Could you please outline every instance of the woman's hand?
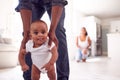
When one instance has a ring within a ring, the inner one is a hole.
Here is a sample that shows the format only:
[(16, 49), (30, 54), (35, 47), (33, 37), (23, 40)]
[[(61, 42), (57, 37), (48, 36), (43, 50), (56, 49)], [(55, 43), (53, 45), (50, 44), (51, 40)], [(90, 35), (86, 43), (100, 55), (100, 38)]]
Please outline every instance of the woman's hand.
[(87, 54), (87, 49), (83, 49), (82, 52), (83, 54)]

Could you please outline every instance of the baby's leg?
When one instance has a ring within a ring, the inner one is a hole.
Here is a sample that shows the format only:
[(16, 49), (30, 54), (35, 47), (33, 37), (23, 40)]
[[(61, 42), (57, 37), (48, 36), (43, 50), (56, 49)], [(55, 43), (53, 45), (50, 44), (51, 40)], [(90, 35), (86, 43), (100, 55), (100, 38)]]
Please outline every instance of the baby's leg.
[(33, 63), (32, 68), (32, 80), (39, 80), (40, 78), (40, 71)]
[(51, 68), (51, 70), (47, 72), (47, 74), (49, 78), (49, 80), (56, 80), (56, 76), (54, 64)]

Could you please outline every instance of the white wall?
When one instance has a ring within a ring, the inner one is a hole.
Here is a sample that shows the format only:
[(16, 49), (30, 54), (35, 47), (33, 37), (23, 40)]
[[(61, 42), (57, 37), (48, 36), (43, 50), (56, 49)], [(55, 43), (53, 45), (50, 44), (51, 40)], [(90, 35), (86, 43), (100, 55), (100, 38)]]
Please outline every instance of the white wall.
[(119, 32), (120, 32), (120, 20), (114, 20), (116, 21), (111, 21), (110, 32), (114, 33)]
[[(120, 17), (116, 17), (118, 18), (114, 18), (106, 19), (102, 20), (102, 43), (103, 55), (107, 55), (108, 53), (108, 49), (106, 48), (108, 48), (107, 44), (108, 46), (107, 41), (107, 34), (110, 33), (111, 27), (111, 22), (113, 21), (120, 20)], [(115, 29), (117, 27), (112, 27)]]
[[(7, 32), (11, 33), (8, 31), (9, 27), (8, 27), (9, 25), (8, 24), (9, 24), (10, 20), (8, 20), (11, 17), (9, 16), (11, 14), (11, 10), (9, 6), (11, 6), (11, 2), (8, 4), (6, 2), (8, 2), (8, 0), (3, 0), (0, 2), (0, 5), (1, 5), (0, 10), (1, 12), (0, 12), (0, 18), (2, 18), (0, 19), (0, 29), (2, 29), (3, 30), (3, 33), (7, 33)], [(7, 30), (7, 32), (5, 30)], [(3, 36), (3, 34), (1, 34)], [(6, 6), (6, 5), (8, 5)], [(5, 4), (6, 4), (6, 5)]]
[(11, 0), (13, 1), (5, 0), (1, 0), (0, 3), (0, 7), (1, 5), (0, 10), (1, 10), (0, 15), (0, 19), (1, 17), (0, 22), (0, 30), (1, 28), (3, 32), (2, 35), (1, 33), (2, 37), (8, 38), (12, 38), (12, 40), (14, 43), (15, 41), (17, 45), (19, 45), (22, 37), (21, 31), (22, 33), (22, 25), (21, 18), (19, 13), (15, 12), (15, 7), (17, 6), (18, 2), (18, 0)]

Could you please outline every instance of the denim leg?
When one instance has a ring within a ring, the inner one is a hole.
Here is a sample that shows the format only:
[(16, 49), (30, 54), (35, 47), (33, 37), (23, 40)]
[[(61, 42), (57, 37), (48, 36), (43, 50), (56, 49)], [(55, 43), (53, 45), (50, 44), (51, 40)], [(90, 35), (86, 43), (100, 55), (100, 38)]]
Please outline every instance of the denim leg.
[(79, 55), (80, 53), (79, 57), (80, 55), (80, 60), (82, 60), (82, 55), (83, 57), (81, 50), (79, 48)]
[[(69, 60), (68, 55), (67, 44), (65, 30), (63, 26), (64, 26), (65, 13), (65, 9), (63, 9), (63, 12), (61, 16), (60, 20), (56, 29), (56, 35), (59, 42), (58, 48), (58, 52), (59, 54), (58, 59), (56, 63), (57, 73), (57, 80), (69, 80)], [(52, 8), (51, 4), (46, 4), (48, 5), (44, 6), (49, 16), (50, 19), (51, 17), (51, 6)]]
[(37, 21), (35, 20), (40, 20), (43, 15), (44, 14), (46, 10), (45, 10), (44, 6), (40, 6), (39, 4), (33, 4), (32, 9), (32, 22)]
[(76, 62), (77, 61), (82, 59), (82, 54), (80, 49), (78, 49), (76, 54), (75, 57)]
[(31, 80), (31, 71), (32, 67), (31, 69), (32, 65), (31, 54), (29, 53), (27, 53), (25, 57), (26, 64), (29, 66), (29, 70), (25, 71), (23, 74), (23, 76), (24, 80)]
[(82, 59), (87, 59), (87, 58), (89, 54), (88, 50), (86, 54), (85, 53), (81, 53), (82, 55)]
[[(59, 54), (58, 59), (56, 63), (57, 73), (57, 80), (69, 80), (69, 62), (68, 53), (67, 44), (65, 30), (63, 26), (64, 26), (65, 13), (65, 9), (63, 9), (63, 12), (61, 16), (60, 20), (56, 29), (56, 36), (59, 42), (58, 48), (58, 52)], [(51, 17), (51, 8), (49, 8), (51, 7), (47, 8), (47, 12), (49, 16), (50, 19)]]
[(58, 52), (59, 54), (58, 59), (56, 63), (57, 73), (57, 80), (69, 80), (69, 62), (68, 53), (67, 44), (65, 30), (63, 26), (64, 26), (65, 11), (65, 9), (64, 9), (62, 14), (60, 20), (56, 29), (56, 35), (58, 39), (59, 43), (58, 48)]

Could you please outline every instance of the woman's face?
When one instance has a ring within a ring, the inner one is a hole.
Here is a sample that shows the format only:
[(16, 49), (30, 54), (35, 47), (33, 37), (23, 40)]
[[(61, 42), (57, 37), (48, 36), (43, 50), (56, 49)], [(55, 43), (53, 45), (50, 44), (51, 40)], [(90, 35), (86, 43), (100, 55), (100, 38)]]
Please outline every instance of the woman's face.
[(83, 26), (83, 28), (81, 28), (80, 34), (82, 35), (86, 35), (86, 30)]

